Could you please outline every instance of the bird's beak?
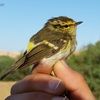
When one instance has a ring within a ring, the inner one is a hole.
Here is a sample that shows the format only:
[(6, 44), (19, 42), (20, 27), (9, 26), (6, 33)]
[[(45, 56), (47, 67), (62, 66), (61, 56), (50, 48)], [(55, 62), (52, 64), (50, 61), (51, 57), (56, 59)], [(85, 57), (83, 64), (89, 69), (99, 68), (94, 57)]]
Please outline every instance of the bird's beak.
[(82, 21), (77, 22), (75, 24), (76, 26), (84, 22)]

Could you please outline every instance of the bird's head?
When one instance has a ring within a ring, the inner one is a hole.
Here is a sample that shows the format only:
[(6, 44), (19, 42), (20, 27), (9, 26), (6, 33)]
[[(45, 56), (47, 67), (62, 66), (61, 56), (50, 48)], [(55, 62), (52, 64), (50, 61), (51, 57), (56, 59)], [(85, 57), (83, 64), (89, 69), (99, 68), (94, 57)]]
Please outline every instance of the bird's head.
[(76, 26), (82, 23), (82, 21), (78, 22), (76, 22), (72, 19), (65, 16), (61, 16), (59, 17), (55, 17), (51, 19), (49, 19), (47, 23), (45, 25), (46, 27), (53, 31), (59, 32), (66, 33), (73, 35), (77, 34), (76, 33)]

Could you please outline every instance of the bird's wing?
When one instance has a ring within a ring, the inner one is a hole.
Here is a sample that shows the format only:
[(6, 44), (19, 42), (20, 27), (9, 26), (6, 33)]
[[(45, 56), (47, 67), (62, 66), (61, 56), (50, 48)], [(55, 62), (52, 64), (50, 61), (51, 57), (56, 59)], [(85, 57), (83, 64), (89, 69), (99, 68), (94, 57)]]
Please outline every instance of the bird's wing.
[(60, 32), (56, 32), (48, 30), (45, 28), (44, 28), (38, 32), (30, 38), (30, 40), (28, 44), (27, 51), (27, 53), (31, 51), (34, 47), (35, 45), (36, 47), (36, 43), (37, 45), (40, 41), (41, 42), (45, 40), (49, 42), (52, 42), (60, 39), (64, 37), (64, 34)]
[(26, 59), (22, 66), (18, 67), (21, 68), (23, 68), (33, 64), (39, 63), (43, 58), (49, 58), (50, 57), (59, 51), (59, 48), (60, 50), (63, 46), (64, 42), (60, 41), (61, 40), (57, 40), (50, 42), (49, 42), (45, 40), (44, 41), (37, 43), (30, 52), (26, 53)]
[(67, 45), (70, 39), (69, 36), (68, 37), (66, 33), (66, 37), (67, 37), (65, 41), (64, 37), (65, 39), (65, 35), (63, 33), (53, 32), (45, 30), (41, 30), (35, 35), (33, 35), (29, 42), (27, 51), (26, 52), (26, 58), (25, 63), (21, 66), (18, 68), (23, 68), (33, 64), (35, 63), (35, 64), (41, 61), (41, 59), (45, 58), (49, 58), (50, 57), (59, 51), (63, 46), (64, 45), (66, 44)]

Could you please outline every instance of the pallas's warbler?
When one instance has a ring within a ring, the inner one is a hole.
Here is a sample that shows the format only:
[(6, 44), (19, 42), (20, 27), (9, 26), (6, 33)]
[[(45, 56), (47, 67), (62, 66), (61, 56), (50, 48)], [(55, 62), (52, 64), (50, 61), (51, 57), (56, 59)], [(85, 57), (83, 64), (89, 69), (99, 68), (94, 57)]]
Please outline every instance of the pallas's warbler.
[(78, 22), (76, 22), (72, 19), (65, 16), (61, 16), (59, 17), (55, 17), (51, 19), (49, 19), (42, 29), (30, 38), (30, 40), (27, 49), (21, 58), (13, 65), (11, 69), (6, 72), (0, 79), (2, 79), (12, 72), (18, 69), (27, 67), (27, 66), (39, 64), (39, 63), (44, 64), (50, 67), (52, 67), (57, 61), (61, 59), (65, 59), (70, 55), (72, 54), (75, 49), (77, 44), (76, 41), (76, 26), (82, 23), (82, 21)]

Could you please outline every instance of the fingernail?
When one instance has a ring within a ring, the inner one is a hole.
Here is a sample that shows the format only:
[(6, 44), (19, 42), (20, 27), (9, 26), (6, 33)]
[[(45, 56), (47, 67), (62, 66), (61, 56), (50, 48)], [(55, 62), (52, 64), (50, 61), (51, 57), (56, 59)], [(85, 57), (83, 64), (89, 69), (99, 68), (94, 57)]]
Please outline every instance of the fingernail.
[(52, 89), (57, 89), (59, 86), (61, 82), (61, 80), (51, 80), (49, 83), (49, 88)]
[(64, 97), (56, 97), (52, 98), (52, 100), (70, 100), (68, 98)]

